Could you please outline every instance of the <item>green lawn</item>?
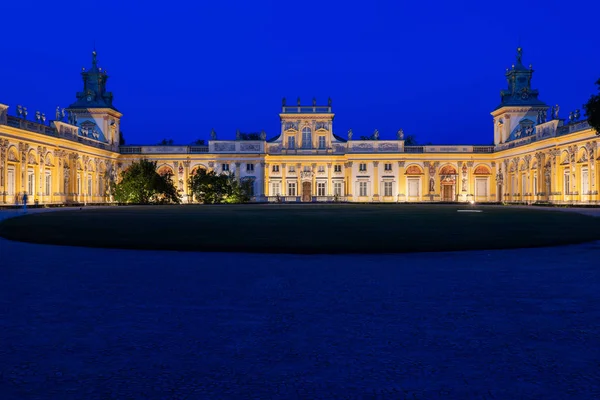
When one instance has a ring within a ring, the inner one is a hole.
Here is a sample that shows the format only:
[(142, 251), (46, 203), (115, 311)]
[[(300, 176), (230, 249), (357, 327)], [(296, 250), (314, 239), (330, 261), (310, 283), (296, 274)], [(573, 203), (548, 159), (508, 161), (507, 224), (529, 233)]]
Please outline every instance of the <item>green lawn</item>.
[[(0, 224), (0, 236), (8, 239), (37, 243), (113, 248), (291, 253), (386, 253), (532, 247), (577, 243), (600, 239), (599, 220), (575, 213), (505, 207), (457, 205), (344, 205), (248, 205), (113, 207), (34, 214), (6, 220)], [(478, 209), (480, 213), (457, 212), (466, 209)]]

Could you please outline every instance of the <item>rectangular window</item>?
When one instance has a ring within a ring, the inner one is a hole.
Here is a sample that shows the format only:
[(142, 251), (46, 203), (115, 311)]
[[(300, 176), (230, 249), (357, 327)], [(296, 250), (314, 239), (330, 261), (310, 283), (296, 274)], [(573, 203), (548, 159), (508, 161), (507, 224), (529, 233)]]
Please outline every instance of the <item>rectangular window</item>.
[(289, 182), (288, 185), (288, 196), (296, 196), (296, 183), (294, 182)]
[(92, 187), (93, 189), (93, 183), (92, 176), (88, 176), (87, 189), (87, 195), (89, 196), (93, 196)]
[(409, 178), (408, 181), (408, 196), (411, 197), (418, 197), (419, 195), (419, 179), (414, 179)]
[(391, 163), (387, 163), (385, 164), (384, 165), (384, 170), (387, 171), (392, 171), (392, 165)]
[(246, 170), (249, 172), (253, 172), (254, 170), (254, 164), (247, 164), (246, 166)]
[(28, 193), (30, 196), (34, 195), (35, 187), (35, 175), (33, 170), (28, 170), (28, 180), (27, 178), (28, 186)]
[(318, 168), (318, 172), (323, 173), (325, 172), (325, 167), (323, 166), (319, 166)]
[(290, 173), (295, 173), (295, 166), (290, 166), (288, 170)]
[(50, 196), (51, 195), (52, 179), (51, 174), (48, 170), (45, 174), (45, 194), (46, 196)]
[(359, 171), (364, 172), (366, 171), (366, 163), (360, 163), (359, 166)]
[(222, 171), (229, 171), (229, 164), (225, 164), (227, 163), (223, 164), (222, 165)]
[(342, 182), (334, 182), (334, 195), (337, 196), (342, 196), (343, 194), (343, 187)]
[(319, 136), (319, 149), (325, 149), (326, 147), (326, 140), (325, 136)]
[(564, 194), (566, 195), (570, 194), (570, 174), (568, 170), (565, 170), (564, 173)]
[(539, 193), (538, 186), (538, 184), (537, 173), (534, 173), (533, 180), (533, 194), (536, 195)]
[(308, 166), (304, 166), (304, 172), (310, 172), (311, 170), (312, 169)]
[(588, 194), (589, 190), (589, 177), (588, 168), (583, 168), (581, 174), (581, 185), (582, 189), (581, 190), (581, 194), (584, 195)]
[(295, 149), (296, 145), (295, 144), (295, 136), (292, 136), (288, 137), (288, 148), (291, 149)]
[(271, 187), (271, 195), (274, 196), (280, 195), (280, 183), (278, 182), (272, 182)]
[(385, 181), (384, 184), (384, 196), (388, 197), (393, 196), (393, 182), (389, 181)]
[(341, 172), (341, 165), (335, 165), (334, 168), (334, 172)]
[(272, 172), (279, 172), (279, 165), (273, 165), (272, 170)]
[(13, 167), (9, 167), (8, 170), (8, 177), (7, 181), (8, 187), (8, 195), (11, 196), (15, 195), (15, 171)]
[(524, 196), (527, 192), (528, 194), (527, 184), (528, 186), (528, 180), (525, 174), (522, 174), (522, 180), (521, 195)]
[(367, 196), (367, 182), (359, 182), (359, 196)]
[(326, 186), (325, 182), (318, 182), (317, 185), (317, 196), (325, 196), (326, 190)]

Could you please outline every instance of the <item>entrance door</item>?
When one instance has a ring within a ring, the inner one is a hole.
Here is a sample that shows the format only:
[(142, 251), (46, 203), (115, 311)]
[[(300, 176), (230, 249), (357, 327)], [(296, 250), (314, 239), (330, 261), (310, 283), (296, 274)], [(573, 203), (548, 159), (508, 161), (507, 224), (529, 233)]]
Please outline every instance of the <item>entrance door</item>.
[(442, 201), (454, 201), (454, 185), (442, 185)]
[(311, 187), (311, 182), (303, 182), (302, 185), (302, 202), (311, 202), (312, 200)]

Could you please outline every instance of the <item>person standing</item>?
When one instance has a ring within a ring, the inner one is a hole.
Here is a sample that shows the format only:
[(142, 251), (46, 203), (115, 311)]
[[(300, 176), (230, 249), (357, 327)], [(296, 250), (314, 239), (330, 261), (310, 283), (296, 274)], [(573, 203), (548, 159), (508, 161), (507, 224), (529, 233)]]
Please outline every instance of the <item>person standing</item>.
[(27, 210), (27, 206), (28, 196), (26, 192), (25, 191), (22, 198), (23, 204), (23, 211), (26, 212)]

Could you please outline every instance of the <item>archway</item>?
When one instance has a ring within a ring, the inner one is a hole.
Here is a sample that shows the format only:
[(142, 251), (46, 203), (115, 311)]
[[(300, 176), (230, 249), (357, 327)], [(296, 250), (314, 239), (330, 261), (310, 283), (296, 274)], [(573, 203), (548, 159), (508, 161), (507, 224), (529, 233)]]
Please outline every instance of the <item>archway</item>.
[(447, 165), (442, 167), (440, 171), (441, 196), (441, 200), (445, 202), (451, 202), (456, 200), (456, 182), (457, 172), (455, 168), (451, 165)]

